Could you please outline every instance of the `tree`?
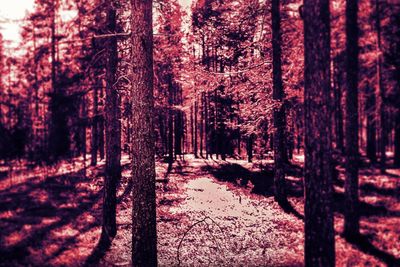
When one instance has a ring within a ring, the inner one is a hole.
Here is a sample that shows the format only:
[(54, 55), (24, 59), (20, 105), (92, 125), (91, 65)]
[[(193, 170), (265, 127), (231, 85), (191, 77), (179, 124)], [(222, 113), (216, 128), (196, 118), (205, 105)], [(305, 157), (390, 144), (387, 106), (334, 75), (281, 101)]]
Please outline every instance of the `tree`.
[(131, 56), (132, 70), (132, 158), (133, 203), (132, 224), (132, 266), (157, 266), (156, 202), (155, 187), (155, 139), (153, 127), (154, 109), (153, 84), (153, 47), (152, 24), (152, 0), (131, 0), (132, 9), (131, 20), (131, 29), (132, 33), (131, 38), (132, 52)]
[[(158, 12), (158, 18), (156, 22), (157, 35), (154, 38), (154, 71), (156, 76), (155, 83), (155, 102), (160, 120), (160, 126), (163, 126), (165, 130), (160, 133), (160, 139), (167, 142), (161, 142), (162, 146), (162, 150), (166, 150), (168, 153), (167, 159), (169, 172), (171, 170), (173, 162), (177, 155), (182, 154), (182, 143), (184, 135), (183, 132), (184, 126), (182, 122), (184, 113), (179, 107), (183, 105), (182, 88), (179, 82), (180, 73), (182, 64), (181, 59), (183, 50), (182, 47), (182, 35), (181, 28), (182, 12), (179, 4), (177, 0), (162, 0), (157, 2)], [(163, 121), (167, 121), (165, 127)]]
[(331, 155), (331, 143), (329, 129), (330, 77), (330, 23), (329, 0), (305, 0), (304, 5), (304, 37), (305, 59), (304, 86), (305, 160), (304, 175), (305, 193), (305, 266), (335, 266), (335, 254), (332, 201), (333, 188), (332, 184)]
[[(115, 85), (118, 59), (117, 42), (116, 37), (109, 37), (106, 48), (107, 53), (106, 74), (106, 96), (105, 115), (106, 131), (106, 156), (105, 177), (104, 188), (102, 237), (109, 241), (116, 235), (116, 189), (117, 183), (121, 176), (121, 167), (120, 163), (121, 157), (121, 136), (120, 113), (119, 99), (117, 89)], [(117, 1), (109, 1), (106, 7), (107, 20), (106, 25), (108, 31), (112, 33), (116, 32), (116, 20), (117, 16), (116, 7)]]
[(380, 132), (380, 168), (382, 173), (386, 172), (385, 171), (386, 165), (386, 154), (387, 140), (386, 103), (385, 91), (383, 78), (383, 74), (382, 69), (383, 69), (382, 48), (381, 23), (381, 9), (380, 5), (379, 0), (375, 0), (375, 9), (376, 15), (375, 13), (376, 18), (375, 25), (376, 23), (377, 45), (377, 85), (380, 98), (380, 103), (379, 110), (381, 131)]
[(271, 10), (272, 16), (272, 38), (273, 68), (273, 98), (277, 103), (273, 113), (274, 129), (273, 142), (275, 166), (274, 181), (275, 197), (277, 201), (282, 203), (286, 201), (284, 163), (285, 145), (284, 140), (285, 118), (285, 112), (283, 103), (284, 93), (282, 78), (281, 47), (282, 37), (281, 39), (280, 20), (280, 0), (272, 0), (272, 6)]
[(358, 235), (359, 231), (358, 198), (358, 166), (359, 162), (358, 139), (358, 52), (358, 26), (357, 22), (358, 0), (346, 0), (346, 74), (347, 83), (345, 125), (346, 129), (345, 134), (346, 145), (345, 166), (346, 179), (345, 177), (345, 217), (344, 234), (348, 239)]
[(393, 82), (391, 86), (392, 90), (387, 90), (389, 91), (387, 97), (389, 103), (391, 104), (394, 115), (394, 162), (395, 166), (400, 166), (400, 57), (398, 56), (400, 53), (400, 6), (393, 3), (388, 5), (390, 12), (388, 16), (385, 13), (385, 16), (390, 18), (384, 29), (386, 34), (387, 44), (387, 48), (384, 54), (384, 58), (386, 62), (389, 66), (389, 71), (390, 77)]

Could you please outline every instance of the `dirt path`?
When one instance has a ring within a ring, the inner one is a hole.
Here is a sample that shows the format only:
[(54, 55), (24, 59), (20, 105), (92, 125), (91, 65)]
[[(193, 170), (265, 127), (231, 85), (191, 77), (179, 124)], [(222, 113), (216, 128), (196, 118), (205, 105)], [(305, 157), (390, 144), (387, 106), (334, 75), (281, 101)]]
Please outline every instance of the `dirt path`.
[[(168, 176), (169, 183), (158, 185), (158, 246), (160, 266), (303, 266), (303, 221), (293, 214), (284, 212), (274, 200), (272, 195), (260, 195), (254, 193), (254, 187), (247, 176), (257, 177), (257, 165), (237, 160), (231, 160), (227, 162), (188, 158), (185, 161), (180, 161)], [(385, 266), (385, 253), (377, 248), (376, 251), (349, 244), (340, 235), (343, 220), (340, 214), (335, 215), (337, 266)], [(110, 251), (103, 260), (103, 264), (111, 263), (122, 266), (129, 264), (130, 254), (130, 235), (128, 223), (130, 219), (130, 206), (128, 202), (125, 209), (120, 210), (121, 227)], [(290, 197), (290, 201), (297, 212), (302, 213), (303, 207), (302, 194)], [(165, 177), (165, 170), (159, 165), (157, 173), (161, 177)], [(289, 176), (288, 180), (295, 183), (299, 181), (299, 177)], [(363, 226), (370, 220), (379, 222), (380, 218), (369, 218), (362, 223)], [(224, 173), (220, 176), (219, 170), (225, 171), (234, 169), (233, 173)], [(396, 230), (391, 234), (396, 237)]]
[[(250, 164), (241, 160), (220, 161), (197, 159), (188, 156), (174, 164), (172, 172), (166, 175), (166, 163), (157, 163), (158, 181), (169, 181), (157, 183), (157, 214), (159, 266), (303, 266), (303, 222), (301, 218), (303, 207), (301, 177), (301, 170), (295, 166), (289, 170), (287, 180), (291, 188), (289, 200), (297, 214), (285, 212), (274, 200), (271, 192), (267, 190), (260, 194), (257, 188), (262, 187), (268, 188), (271, 184), (271, 173), (267, 170), (260, 172), (260, 164)], [(0, 266), (83, 266), (92, 258), (95, 266), (129, 266), (131, 254), (131, 207), (129, 158), (123, 157), (125, 167), (118, 193), (118, 233), (107, 253), (94, 253), (100, 233), (101, 215), (101, 192), (104, 161), (100, 162), (99, 166), (76, 170), (67, 163), (43, 176), (38, 176), (43, 170), (15, 173), (12, 180), (4, 178), (0, 181)], [(400, 210), (399, 191), (400, 170), (392, 169), (385, 175), (379, 175), (375, 169), (364, 169), (360, 174), (360, 195), (362, 202), (361, 232), (367, 238), (358, 244), (350, 244), (340, 237), (343, 223), (341, 198), (342, 178), (335, 185), (337, 194), (335, 220), (337, 266), (400, 266)]]
[[(293, 215), (284, 213), (272, 199), (250, 193), (251, 187), (239, 187), (229, 183), (219, 181), (209, 173), (204, 171), (204, 166), (209, 166), (210, 162), (191, 159), (190, 165), (178, 166), (169, 175), (169, 183), (159, 185), (158, 204), (158, 236), (159, 262), (161, 266), (283, 266), (302, 266), (302, 222)], [(121, 218), (130, 218), (128, 204), (126, 209), (120, 210), (120, 231), (114, 242), (110, 252), (106, 256), (103, 263), (112, 262), (123, 265), (129, 262), (130, 250), (113, 254), (124, 243), (123, 247), (129, 248), (129, 230), (128, 223)], [(214, 167), (218, 167), (218, 163), (214, 162)]]

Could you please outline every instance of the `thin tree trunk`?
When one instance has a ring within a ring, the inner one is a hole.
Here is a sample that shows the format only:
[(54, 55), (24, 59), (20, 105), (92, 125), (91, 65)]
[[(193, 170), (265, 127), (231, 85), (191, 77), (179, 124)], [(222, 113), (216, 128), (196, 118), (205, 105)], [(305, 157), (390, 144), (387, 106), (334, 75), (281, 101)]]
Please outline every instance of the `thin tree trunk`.
[(285, 118), (284, 120), (285, 113), (283, 103), (284, 94), (282, 78), (281, 47), (282, 40), (281, 39), (280, 12), (280, 0), (272, 0), (272, 36), (273, 58), (273, 98), (277, 103), (278, 106), (274, 108), (273, 116), (274, 126), (274, 160), (275, 164), (274, 181), (274, 189), (275, 199), (279, 202), (286, 202), (285, 176), (284, 169), (285, 147), (284, 140)]
[(376, 157), (376, 102), (376, 98), (375, 91), (372, 87), (368, 86), (367, 89), (366, 104), (365, 102), (366, 106), (365, 112), (367, 117), (367, 132), (366, 149), (366, 153), (368, 158), (371, 162), (372, 163), (376, 163), (377, 158)]
[(396, 166), (400, 166), (400, 111), (399, 107), (396, 111), (395, 126), (394, 145), (394, 165)]
[(169, 173), (172, 169), (172, 167), (174, 159), (174, 146), (173, 142), (174, 138), (174, 130), (173, 132), (174, 126), (174, 116), (173, 111), (171, 106), (170, 105), (168, 112), (168, 155), (168, 171)]
[[(194, 154), (195, 158), (198, 158), (198, 124), (198, 106), (197, 95), (195, 100), (194, 115)], [(201, 128), (201, 125), (200, 126)]]
[(358, 26), (357, 22), (358, 4), (358, 0), (346, 0), (346, 75), (347, 79), (346, 110), (346, 118), (345, 123), (346, 129), (345, 133), (346, 137), (345, 173), (345, 210), (344, 214), (345, 218), (344, 235), (349, 239), (353, 238), (359, 234), (358, 193), (358, 185), (359, 143), (358, 128), (359, 130), (358, 119), (358, 34)]
[[(204, 138), (203, 137), (207, 135), (205, 128), (206, 130), (207, 125), (206, 125), (205, 110), (206, 108), (204, 100), (204, 95), (203, 97), (204, 92), (202, 92), (200, 96), (201, 109), (200, 114), (200, 151), (200, 155), (203, 159), (203, 142)], [(207, 156), (207, 148), (206, 150), (206, 158)], [(205, 145), (207, 146), (206, 140), (205, 142), (206, 143)]]
[(342, 153), (344, 152), (343, 131), (343, 115), (341, 102), (342, 98), (342, 92), (340, 76), (339, 71), (339, 67), (338, 65), (339, 59), (336, 58), (335, 61), (333, 78), (334, 78), (334, 90), (335, 112), (335, 126), (336, 148)]
[(86, 168), (87, 152), (86, 135), (87, 121), (86, 119), (87, 115), (86, 100), (85, 96), (83, 96), (82, 105), (82, 117), (85, 118), (84, 122), (82, 124), (82, 131), (81, 136), (82, 144), (83, 162), (84, 177), (86, 177)]
[(241, 136), (240, 127), (238, 130), (237, 143), (237, 147), (239, 159), (241, 158)]
[(135, 33), (131, 35), (132, 49), (132, 106), (133, 114), (132, 118), (133, 136), (132, 140), (133, 192), (132, 237), (132, 266), (157, 266), (157, 241), (156, 218), (155, 169), (155, 139), (153, 127), (154, 108), (153, 85), (153, 63), (152, 10), (152, 0), (131, 0), (132, 9), (131, 24), (131, 31)]
[(194, 133), (194, 123), (193, 119), (194, 121), (193, 109), (193, 105), (191, 105), (190, 108), (190, 123), (191, 139), (191, 149), (194, 156), (195, 156), (196, 152), (195, 154), (194, 145), (194, 138), (195, 140)]
[[(120, 113), (119, 98), (116, 86), (115, 85), (118, 60), (117, 41), (115, 37), (111, 37), (107, 42), (106, 49), (107, 53), (106, 74), (106, 102), (105, 107), (106, 141), (106, 156), (103, 204), (103, 215), (102, 236), (106, 242), (111, 242), (112, 238), (116, 235), (116, 187), (121, 175), (121, 167), (120, 163), (121, 157), (121, 134)], [(107, 12), (107, 30), (110, 32), (115, 32), (116, 28), (116, 17), (115, 0), (109, 2), (106, 12)]]
[(305, 64), (304, 112), (305, 132), (305, 164), (304, 173), (305, 195), (305, 266), (335, 266), (335, 253), (333, 219), (332, 202), (333, 193), (331, 159), (331, 146), (329, 126), (330, 80), (330, 23), (329, 0), (304, 0), (304, 30)]
[[(221, 118), (219, 107), (219, 100), (218, 89), (215, 89), (214, 91), (215, 117), (214, 124), (215, 122), (215, 136), (214, 134), (215, 150), (216, 158), (219, 159), (219, 157), (221, 154), (221, 149), (220, 130), (220, 116)], [(216, 67), (217, 66), (217, 62), (215, 62)]]
[(382, 58), (381, 51), (382, 53), (381, 36), (381, 30), (380, 11), (380, 7), (379, 0), (375, 0), (376, 6), (376, 20), (377, 42), (378, 57), (377, 60), (377, 80), (378, 90), (380, 98), (380, 104), (379, 111), (381, 128), (380, 135), (380, 168), (382, 173), (386, 172), (385, 171), (386, 165), (386, 156), (387, 136), (386, 121), (385, 98), (385, 92), (382, 75)]
[(175, 130), (174, 128), (175, 136), (174, 144), (175, 150), (175, 157), (182, 154), (182, 147), (183, 131), (184, 133), (183, 126), (184, 128), (183, 121), (183, 115), (182, 111), (178, 110), (180, 111), (176, 111), (175, 121), (174, 126), (175, 124)]
[(105, 137), (104, 134), (104, 117), (102, 114), (100, 117), (99, 115), (98, 121), (99, 125), (98, 130), (99, 136), (98, 134), (99, 141), (99, 145), (98, 143), (100, 158), (102, 161), (105, 157), (104, 142)]
[[(38, 64), (35, 64), (34, 67), (34, 85), (33, 85), (35, 92), (35, 114), (37, 118), (39, 115), (39, 91), (38, 72)], [(36, 39), (35, 28), (36, 30), (35, 24), (32, 29), (33, 39), (33, 55), (36, 59)]]
[(211, 137), (210, 118), (210, 95), (208, 91), (207, 93), (205, 93), (203, 97), (204, 99), (204, 108), (205, 106), (204, 113), (204, 139), (206, 154), (206, 158), (207, 160), (210, 156), (212, 159), (211, 150)]
[(252, 162), (253, 154), (253, 134), (250, 134), (247, 139), (246, 147), (248, 160), (249, 163)]
[(96, 82), (94, 87), (93, 90), (93, 113), (92, 118), (91, 147), (91, 166), (95, 166), (97, 164), (97, 160), (98, 144), (99, 143), (98, 139), (98, 91), (98, 85), (101, 84), (101, 79), (96, 78)]

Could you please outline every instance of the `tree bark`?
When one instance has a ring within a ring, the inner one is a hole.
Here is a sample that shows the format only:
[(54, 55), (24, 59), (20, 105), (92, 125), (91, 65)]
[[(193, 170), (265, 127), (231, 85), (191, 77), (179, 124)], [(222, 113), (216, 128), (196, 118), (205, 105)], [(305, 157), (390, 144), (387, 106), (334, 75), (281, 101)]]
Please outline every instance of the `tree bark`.
[(174, 159), (174, 146), (173, 142), (174, 138), (174, 116), (172, 108), (172, 106), (170, 106), (168, 110), (168, 153), (168, 171), (171, 171)]
[(367, 133), (366, 148), (366, 152), (367, 156), (371, 163), (376, 163), (377, 158), (376, 157), (376, 150), (377, 152), (376, 145), (376, 98), (375, 91), (373, 87), (368, 86), (367, 90), (367, 95), (365, 112), (367, 117)]
[(359, 159), (358, 112), (358, 55), (359, 51), (358, 46), (358, 26), (357, 22), (358, 4), (358, 0), (346, 0), (346, 72), (347, 82), (346, 107), (345, 133), (346, 137), (345, 156), (345, 198), (345, 210), (344, 215), (345, 219), (344, 234), (349, 239), (353, 238), (359, 234), (358, 193), (358, 169)]
[[(203, 152), (204, 138), (203, 138), (206, 133), (205, 132), (206, 126), (207, 121), (205, 115), (205, 110), (206, 108), (203, 95), (204, 93), (202, 92), (200, 96), (201, 109), (200, 114), (200, 145), (200, 155), (203, 159)], [(207, 154), (207, 148), (206, 150), (206, 156)]]
[(102, 114), (100, 117), (99, 115), (98, 121), (99, 125), (98, 130), (99, 134), (98, 139), (99, 137), (99, 145), (98, 143), (100, 158), (102, 161), (105, 157), (104, 142), (105, 137), (104, 134), (104, 117)]
[(333, 76), (335, 88), (334, 86), (335, 115), (335, 126), (336, 148), (342, 153), (344, 152), (343, 131), (343, 122), (342, 99), (342, 87), (339, 63), (338, 63), (340, 60), (337, 55), (334, 62), (334, 72)]
[(248, 163), (252, 162), (253, 154), (253, 134), (250, 134), (247, 138), (246, 146), (248, 162), (250, 162)]
[(395, 127), (394, 144), (394, 165), (396, 166), (400, 166), (400, 109), (398, 108), (395, 115), (396, 116), (395, 121)]
[[(194, 117), (194, 154), (195, 158), (198, 158), (198, 153), (197, 155), (198, 149), (198, 115), (198, 108), (197, 95), (195, 100)], [(201, 128), (201, 125), (200, 126)]]
[[(105, 173), (103, 207), (103, 215), (102, 236), (108, 243), (116, 234), (116, 189), (117, 183), (121, 176), (121, 167), (120, 163), (121, 157), (121, 134), (120, 113), (119, 98), (116, 86), (115, 85), (118, 60), (117, 41), (115, 37), (111, 37), (107, 42), (106, 51), (107, 51), (106, 74), (106, 94), (105, 115), (106, 137), (106, 156)], [(107, 30), (110, 32), (115, 32), (116, 28), (116, 17), (115, 0), (109, 2), (107, 9)]]
[(134, 34), (131, 35), (132, 50), (132, 100), (133, 114), (132, 118), (133, 138), (132, 137), (133, 195), (132, 232), (132, 266), (157, 266), (157, 242), (156, 219), (155, 168), (155, 138), (153, 128), (154, 107), (153, 86), (153, 62), (152, 9), (152, 0), (131, 0), (132, 9), (131, 22), (131, 30)]
[(330, 23), (329, 0), (304, 0), (304, 35), (305, 57), (305, 73), (304, 104), (305, 115), (304, 119), (305, 127), (305, 164), (304, 173), (305, 195), (305, 266), (335, 266), (335, 253), (332, 202), (333, 189), (331, 167), (331, 151), (329, 107), (330, 99)]
[(191, 105), (190, 108), (190, 129), (191, 137), (190, 135), (191, 141), (191, 149), (194, 156), (195, 156), (196, 152), (195, 154), (194, 145), (194, 122), (193, 109), (193, 105)]
[(97, 163), (98, 141), (98, 112), (98, 86), (101, 85), (101, 79), (97, 78), (93, 90), (93, 109), (91, 133), (91, 166), (95, 166)]
[(282, 77), (281, 46), (282, 40), (281, 36), (280, 15), (280, 0), (272, 0), (272, 36), (273, 58), (273, 98), (276, 102), (278, 106), (274, 108), (273, 114), (274, 126), (274, 139), (273, 143), (275, 168), (274, 177), (274, 192), (275, 198), (278, 202), (282, 202), (286, 201), (285, 176), (284, 170), (285, 148), (284, 140), (285, 118), (284, 120), (285, 113), (283, 103), (284, 94)]
[(204, 100), (204, 140), (206, 156), (206, 159), (211, 158), (212, 158), (211, 143), (211, 135), (210, 116), (211, 112), (210, 103), (210, 94), (208, 91), (206, 94), (205, 92), (203, 96)]
[(378, 90), (380, 98), (380, 103), (379, 112), (381, 129), (380, 134), (380, 168), (382, 173), (386, 172), (385, 171), (386, 165), (386, 157), (387, 135), (385, 101), (385, 92), (382, 75), (382, 58), (381, 31), (380, 8), (379, 0), (375, 0), (376, 8), (376, 20), (377, 42), (378, 57), (377, 60), (377, 82)]

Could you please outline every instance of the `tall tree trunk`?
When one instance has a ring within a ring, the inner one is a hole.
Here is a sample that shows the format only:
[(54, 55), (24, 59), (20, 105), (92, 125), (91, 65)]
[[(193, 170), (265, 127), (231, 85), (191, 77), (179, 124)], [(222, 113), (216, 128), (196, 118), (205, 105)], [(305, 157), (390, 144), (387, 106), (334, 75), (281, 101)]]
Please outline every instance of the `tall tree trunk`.
[(394, 144), (394, 165), (396, 166), (400, 166), (400, 109), (398, 108), (395, 115), (396, 116), (395, 121), (395, 127)]
[(273, 114), (274, 128), (274, 139), (273, 143), (275, 168), (274, 177), (274, 189), (275, 199), (279, 202), (285, 202), (286, 200), (285, 178), (284, 167), (284, 159), (288, 157), (283, 154), (286, 154), (284, 140), (285, 118), (284, 120), (285, 113), (283, 103), (284, 94), (282, 78), (281, 47), (282, 40), (281, 36), (280, 15), (280, 0), (272, 0), (272, 7), (271, 11), (272, 15), (272, 36), (273, 58), (273, 98), (276, 102), (278, 106), (274, 108)]
[(50, 27), (51, 33), (50, 56), (51, 60), (51, 80), (52, 92), (50, 104), (50, 114), (49, 137), (49, 146), (50, 160), (53, 162), (59, 159), (67, 154), (69, 150), (69, 138), (67, 124), (67, 119), (66, 114), (63, 110), (62, 106), (64, 95), (59, 87), (57, 83), (57, 68), (56, 49), (57, 45), (56, 30), (56, 22), (57, 4), (57, 0), (53, 0), (51, 3), (51, 23)]
[[(35, 114), (37, 118), (39, 115), (39, 88), (38, 69), (38, 64), (34, 64), (34, 83), (33, 85), (35, 93)], [(34, 24), (32, 28), (33, 40), (33, 55), (35, 59), (36, 57), (36, 35), (35, 31), (36, 27)]]
[(172, 167), (174, 159), (174, 148), (173, 144), (174, 136), (174, 130), (173, 132), (174, 126), (174, 116), (173, 111), (171, 105), (168, 110), (168, 153), (168, 171), (169, 173), (172, 169)]
[(183, 118), (182, 113), (179, 109), (176, 113), (174, 120), (175, 121), (174, 123), (175, 127), (174, 128), (174, 134), (175, 138), (174, 143), (175, 159), (177, 156), (182, 154), (182, 148), (183, 128), (183, 122), (182, 124)]
[(246, 146), (248, 162), (252, 162), (253, 154), (253, 134), (250, 134), (247, 138)]
[(86, 170), (87, 150), (86, 137), (87, 119), (86, 120), (87, 114), (86, 101), (87, 101), (85, 96), (83, 96), (82, 105), (82, 117), (84, 118), (82, 123), (82, 118), (81, 121), (81, 126), (82, 124), (81, 131), (82, 150), (81, 152), (83, 155), (83, 163), (84, 177), (86, 177)]
[(195, 154), (194, 145), (194, 122), (193, 109), (193, 105), (191, 105), (190, 108), (190, 123), (191, 139), (191, 149), (194, 156), (195, 156), (196, 152)]
[(365, 107), (365, 111), (367, 118), (367, 133), (366, 148), (366, 152), (367, 156), (371, 163), (376, 163), (376, 108), (376, 97), (374, 88), (368, 85), (367, 90), (366, 103)]
[(51, 23), (51, 83), (54, 95), (58, 93), (58, 89), (56, 85), (56, 0), (53, 0), (52, 2)]
[(344, 214), (345, 218), (344, 235), (349, 239), (353, 238), (359, 234), (358, 193), (358, 175), (359, 153), (359, 147), (358, 143), (359, 139), (358, 132), (359, 127), (358, 122), (358, 35), (358, 26), (357, 22), (358, 4), (358, 0), (346, 0), (346, 75), (347, 79), (346, 110), (346, 116), (345, 123), (346, 129), (345, 134), (346, 140), (345, 153), (345, 186), (345, 210)]
[(152, 0), (131, 0), (132, 9), (131, 24), (131, 31), (135, 33), (131, 35), (132, 49), (132, 97), (133, 117), (132, 121), (133, 133), (132, 143), (133, 189), (132, 237), (132, 266), (157, 266), (157, 246), (156, 213), (155, 174), (155, 140), (153, 128), (154, 96), (153, 98), (153, 42), (152, 29)]
[(380, 7), (379, 0), (375, 0), (376, 6), (376, 20), (377, 42), (378, 57), (377, 60), (377, 80), (378, 90), (380, 98), (380, 103), (379, 112), (381, 129), (380, 134), (380, 168), (382, 173), (385, 172), (386, 164), (386, 157), (387, 135), (386, 115), (385, 104), (385, 92), (382, 75), (382, 59), (381, 30), (380, 11)]
[[(194, 115), (194, 154), (195, 158), (198, 158), (198, 153), (197, 155), (198, 149), (198, 115), (198, 106), (197, 95), (195, 100)], [(201, 125), (200, 126), (201, 128)]]
[(304, 0), (304, 30), (305, 64), (304, 112), (305, 134), (305, 164), (304, 173), (305, 195), (305, 266), (335, 266), (335, 253), (333, 219), (332, 198), (333, 193), (331, 159), (331, 146), (329, 126), (330, 80), (330, 23), (329, 0)]
[[(216, 156), (216, 159), (219, 159), (219, 152), (218, 133), (218, 117), (219, 119), (218, 108), (217, 91), (218, 90), (214, 89), (214, 99), (213, 126), (213, 141), (214, 152)], [(216, 72), (216, 64), (214, 59), (214, 72)], [(215, 50), (213, 48), (213, 50), (215, 54)]]
[(99, 143), (98, 139), (98, 90), (98, 86), (101, 85), (101, 79), (96, 78), (95, 87), (94, 85), (93, 92), (93, 109), (91, 133), (91, 166), (95, 166), (97, 164), (97, 160), (98, 144)]
[(203, 96), (204, 100), (204, 139), (206, 155), (206, 159), (210, 158), (209, 157), (209, 156), (212, 157), (211, 152), (211, 143), (210, 130), (211, 132), (210, 125), (210, 95), (208, 91), (206, 94), (205, 92)]
[[(116, 234), (116, 189), (117, 183), (121, 176), (121, 167), (120, 163), (121, 157), (121, 134), (120, 113), (119, 98), (116, 86), (115, 85), (118, 60), (117, 42), (116, 37), (111, 37), (107, 42), (106, 50), (107, 52), (106, 75), (105, 126), (106, 124), (106, 156), (103, 205), (103, 214), (102, 237), (109, 243)], [(117, 16), (115, 6), (116, 2), (113, 0), (108, 3), (106, 13), (107, 11), (107, 25), (106, 25), (108, 32), (116, 32), (116, 20)]]
[(334, 88), (335, 116), (335, 126), (336, 148), (342, 153), (344, 152), (343, 131), (343, 114), (341, 102), (342, 98), (341, 76), (340, 73), (339, 66), (338, 62), (339, 62), (338, 56), (336, 56), (334, 63), (334, 72), (333, 76), (334, 82)]
[(104, 142), (105, 137), (104, 134), (104, 115), (100, 115), (102, 116), (99, 116), (98, 121), (99, 125), (98, 130), (98, 146), (99, 150), (100, 158), (102, 161), (105, 157)]
[(239, 159), (241, 158), (241, 136), (240, 127), (237, 131), (237, 151)]
[[(201, 109), (200, 114), (200, 137), (200, 155), (203, 159), (203, 149), (204, 141), (203, 143), (204, 138), (203, 137), (205, 134), (205, 128), (207, 127), (205, 121), (206, 121), (205, 116), (205, 104), (203, 95), (204, 93), (202, 92), (200, 96)], [(206, 151), (206, 156), (207, 154), (207, 149)]]

